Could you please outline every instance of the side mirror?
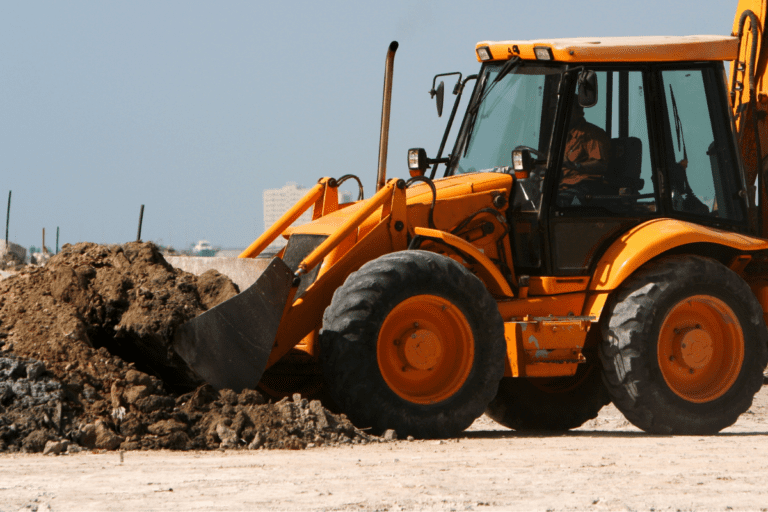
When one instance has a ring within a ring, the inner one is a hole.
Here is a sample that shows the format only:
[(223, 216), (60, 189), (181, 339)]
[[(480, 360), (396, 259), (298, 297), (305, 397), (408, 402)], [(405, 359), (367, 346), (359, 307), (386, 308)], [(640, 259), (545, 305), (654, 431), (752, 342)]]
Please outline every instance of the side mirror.
[(578, 83), (579, 88), (578, 93), (578, 101), (580, 106), (586, 108), (594, 107), (598, 100), (598, 85), (596, 73), (590, 69), (579, 74)]
[(411, 177), (420, 176), (424, 175), (429, 165), (429, 159), (427, 158), (426, 151), (422, 148), (413, 148), (408, 150), (408, 167)]
[(442, 113), (444, 96), (444, 83), (442, 80), (435, 91), (433, 88), (430, 92), (431, 97), (436, 97), (436, 104), (438, 113), (438, 117), (441, 117)]

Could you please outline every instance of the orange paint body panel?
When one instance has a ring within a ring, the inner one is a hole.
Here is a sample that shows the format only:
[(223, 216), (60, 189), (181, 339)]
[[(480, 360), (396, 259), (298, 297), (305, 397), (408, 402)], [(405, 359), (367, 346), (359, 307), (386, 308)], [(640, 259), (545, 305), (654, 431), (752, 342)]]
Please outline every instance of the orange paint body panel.
[(456, 248), (475, 259), (480, 265), (478, 272), (482, 274), (481, 277), (493, 294), (498, 295), (503, 295), (507, 297), (513, 297), (514, 293), (499, 270), (490, 259), (481, 252), (473, 245), (458, 237), (449, 233), (437, 230), (424, 228), (415, 228), (415, 234), (419, 235), (435, 237), (444, 240), (446, 244)]
[(555, 295), (583, 291), (587, 289), (590, 278), (585, 276), (562, 277), (541, 276), (539, 277), (530, 277), (529, 282), (529, 295)]
[(586, 361), (582, 352), (591, 323), (583, 320), (552, 320), (505, 322), (505, 335), (507, 342), (508, 376), (546, 377), (574, 375), (578, 364)]
[(561, 317), (570, 316), (577, 316), (581, 315), (585, 302), (587, 296), (587, 292), (566, 294), (554, 296), (532, 296), (525, 299), (517, 299), (501, 301), (497, 302), (499, 310), (505, 322), (521, 319), (527, 316), (543, 317), (550, 315)]
[(482, 41), (477, 43), (476, 48), (486, 46), (490, 49), (492, 60), (507, 60), (516, 56), (526, 60), (537, 60), (534, 49), (540, 47), (550, 48), (553, 60), (561, 62), (661, 62), (713, 60), (717, 61), (734, 60), (737, 54), (738, 42), (736, 38), (727, 36), (697, 35), (695, 36), (664, 36), (571, 38), (503, 41)]
[(589, 289), (596, 291), (608, 291), (616, 288), (637, 269), (651, 259), (674, 248), (696, 243), (710, 243), (716, 245), (729, 247), (744, 252), (758, 251), (768, 249), (768, 241), (747, 235), (720, 230), (683, 221), (670, 219), (655, 219), (639, 225), (623, 234), (605, 253), (598, 263)]
[[(319, 328), (322, 322), (322, 316), (335, 291), (351, 273), (367, 262), (393, 251), (387, 232), (389, 228), (386, 223), (382, 223), (355, 245), (355, 250), (347, 252), (336, 264), (326, 269), (311, 286), (307, 288), (303, 296), (295, 301), (288, 307), (281, 320), (274, 347), (267, 364), (267, 369), (286, 354), (303, 339), (311, 344), (312, 340), (305, 338), (312, 331)], [(315, 347), (305, 345), (307, 353), (315, 353)]]

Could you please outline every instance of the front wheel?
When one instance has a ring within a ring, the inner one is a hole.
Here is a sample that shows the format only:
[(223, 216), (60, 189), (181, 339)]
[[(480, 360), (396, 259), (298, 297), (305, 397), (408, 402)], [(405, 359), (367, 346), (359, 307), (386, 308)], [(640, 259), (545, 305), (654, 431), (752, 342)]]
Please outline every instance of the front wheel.
[(424, 251), (404, 251), (386, 255), (366, 264), (350, 276), (336, 292), (324, 315), (322, 332), (320, 337), (323, 372), (331, 396), (354, 424), (361, 428), (370, 427), (375, 434), (393, 428), (398, 435), (425, 438), (451, 437), (462, 431), (481, 415), (495, 394), (504, 371), (505, 341), (502, 320), (495, 301), (480, 280), (457, 262), (444, 256)]
[(768, 361), (768, 334), (760, 305), (743, 279), (718, 262), (695, 256), (677, 256), (651, 263), (626, 282), (619, 290), (606, 311), (601, 352), (606, 384), (614, 403), (629, 421), (647, 432), (666, 434), (713, 434), (734, 423), (750, 406), (763, 381), (762, 373)]

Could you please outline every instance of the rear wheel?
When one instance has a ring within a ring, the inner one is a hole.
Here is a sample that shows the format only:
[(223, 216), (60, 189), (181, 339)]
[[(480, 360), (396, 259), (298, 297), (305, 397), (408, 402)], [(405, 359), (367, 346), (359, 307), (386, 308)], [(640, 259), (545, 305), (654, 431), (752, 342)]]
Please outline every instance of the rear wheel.
[(543, 430), (564, 431), (578, 427), (587, 421), (596, 417), (601, 409), (610, 402), (610, 397), (602, 381), (600, 365), (586, 363), (579, 366), (577, 373), (570, 377), (536, 378), (505, 378), (501, 381), (497, 395), (489, 405), (486, 413), (495, 421), (509, 428), (517, 430)]
[(505, 344), (502, 320), (495, 302), (481, 281), (457, 262), (441, 255), (423, 251), (404, 251), (383, 256), (367, 264), (351, 275), (335, 293), (331, 305), (326, 309), (320, 341), (323, 370), (329, 392), (342, 411), (359, 427), (370, 427), (376, 434), (392, 428), (401, 436), (411, 435), (422, 438), (452, 436), (462, 431), (481, 415), (495, 394), (504, 370)]
[(623, 285), (607, 309), (603, 343), (601, 349), (606, 384), (615, 404), (633, 424), (648, 432), (670, 434), (712, 434), (732, 424), (750, 407), (754, 395), (762, 386), (762, 373), (768, 361), (768, 335), (760, 306), (747, 284), (736, 274), (718, 262), (694, 256), (668, 258), (651, 264)]

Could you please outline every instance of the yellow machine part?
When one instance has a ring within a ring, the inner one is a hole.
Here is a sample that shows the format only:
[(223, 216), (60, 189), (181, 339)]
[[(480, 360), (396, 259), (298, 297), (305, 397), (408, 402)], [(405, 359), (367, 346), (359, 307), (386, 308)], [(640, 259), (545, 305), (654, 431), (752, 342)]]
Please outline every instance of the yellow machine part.
[[(655, 219), (637, 226), (620, 237), (598, 261), (593, 277), (535, 276), (519, 287), (515, 275), (504, 277), (494, 261), (503, 255), (512, 263), (509, 240), (499, 241), (498, 234), (505, 232), (504, 207), (493, 206), (499, 193), (509, 198), (514, 177), (496, 172), (448, 177), (434, 182), (436, 198), (428, 185), (418, 183), (406, 190), (398, 180), (392, 180), (371, 199), (340, 208), (332, 180), (325, 178), (274, 227), (240, 256), (254, 257), (277, 236), (304, 234), (329, 235), (327, 240), (303, 259), (298, 269), (305, 272), (320, 264), (317, 280), (298, 298), (292, 297), (286, 305), (268, 367), (296, 348), (311, 356), (317, 356), (316, 340), (324, 309), (334, 292), (354, 270), (381, 255), (406, 248), (407, 240), (419, 236), (427, 240), (423, 248), (442, 253), (468, 266), (481, 279), (496, 298), (505, 326), (508, 349), (507, 375), (534, 377), (572, 375), (584, 358), (582, 353), (591, 324), (599, 319), (610, 292), (650, 259), (682, 245), (708, 243), (731, 247), (739, 254), (768, 249), (768, 241), (671, 219)], [(493, 61), (516, 57), (533, 60), (543, 56), (535, 50), (545, 48), (550, 59), (567, 62), (610, 62), (732, 60), (746, 61), (752, 43), (751, 20), (747, 21), (741, 39), (737, 38), (741, 11), (751, 9), (759, 19), (758, 33), (761, 42), (766, 0), (741, 0), (733, 36), (721, 36), (588, 38), (479, 42), (477, 48), (487, 47)], [(768, 106), (762, 78), (766, 66), (764, 59), (755, 63), (759, 104)], [(744, 126), (749, 113), (742, 107), (736, 118), (743, 150), (751, 144)], [(482, 214), (461, 233), (451, 233), (460, 223), (483, 208), (498, 210), (499, 215)], [(303, 226), (289, 227), (296, 217), (313, 206), (313, 222)], [(483, 222), (502, 226), (489, 236), (478, 227)], [(749, 103), (746, 82), (734, 105)], [(768, 310), (768, 287), (758, 282), (754, 287), (767, 297), (763, 307)], [(753, 159), (751, 177), (757, 173)], [(768, 132), (764, 135), (768, 154)]]
[[(758, 166), (758, 140), (763, 163), (768, 152), (768, 127), (764, 119), (768, 111), (768, 83), (765, 76), (768, 69), (768, 53), (763, 52), (763, 44), (767, 11), (766, 0), (740, 0), (735, 14), (732, 36), (740, 36), (737, 60), (730, 66), (729, 85), (732, 89), (730, 98), (737, 138), (745, 171), (750, 203), (754, 207), (757, 184), (757, 177), (759, 173), (765, 174), (766, 165)], [(764, 209), (757, 214), (762, 217), (762, 236), (768, 235), (768, 210)], [(759, 190), (760, 204), (765, 204), (768, 199), (765, 190)], [(755, 78), (750, 80), (750, 74)]]
[(506, 375), (511, 376), (542, 377), (575, 375), (578, 364), (587, 361), (581, 353), (586, 341), (586, 337), (592, 322), (585, 319), (571, 319), (565, 318), (545, 319), (530, 319), (505, 323), (505, 335), (507, 342), (507, 355), (508, 365)]
[[(507, 60), (516, 56), (526, 60), (537, 60), (535, 49), (548, 49), (551, 54), (551, 60), (563, 62), (660, 62), (716, 60), (714, 61), (735, 60), (739, 43), (735, 37), (724, 36), (698, 35), (696, 36), (657, 36), (549, 39), (508, 41), (482, 41), (477, 43), (476, 50), (485, 47), (489, 49), (492, 60)], [(478, 60), (482, 61), (481, 56), (477, 54)]]
[[(267, 364), (268, 369), (294, 348), (313, 356), (317, 354), (316, 334), (322, 323), (322, 315), (335, 290), (342, 285), (347, 276), (365, 263), (385, 254), (407, 248), (406, 235), (427, 234), (443, 240), (447, 248), (470, 254), (472, 262), (463, 262), (476, 269), (493, 294), (508, 298), (514, 295), (510, 285), (488, 258), (498, 256), (495, 243), (504, 235), (506, 228), (496, 228), (492, 234), (475, 237), (474, 223), (469, 223), (461, 234), (455, 235), (448, 232), (467, 218), (483, 209), (495, 211), (497, 215), (486, 213), (477, 216), (477, 222), (505, 223), (504, 214), (507, 206), (494, 207), (494, 199), (500, 194), (509, 197), (513, 180), (508, 174), (489, 173), (453, 177), (436, 182), (437, 198), (433, 214), (434, 229), (419, 227), (428, 225), (432, 193), (429, 186), (418, 184), (406, 190), (393, 179), (371, 199), (341, 208), (332, 199), (325, 213), (309, 224), (290, 228), (291, 217), (296, 217), (314, 203), (316, 213), (327, 201), (325, 189), (330, 188), (325, 177), (305, 198), (302, 208), (294, 208), (287, 214), (280, 233), (267, 232), (240, 256), (252, 257), (255, 251), (287, 231), (291, 234), (316, 234), (329, 235), (327, 239), (303, 260), (299, 268), (308, 271), (321, 264), (317, 278), (299, 298), (290, 299), (283, 313), (275, 344)], [(509, 241), (504, 240), (505, 256), (511, 259)]]
[(589, 289), (596, 291), (609, 291), (616, 288), (637, 269), (651, 259), (674, 248), (697, 243), (709, 243), (720, 246), (726, 246), (741, 252), (752, 252), (768, 249), (768, 241), (747, 235), (724, 231), (678, 220), (661, 218), (648, 221), (626, 232), (606, 251), (597, 264)]

